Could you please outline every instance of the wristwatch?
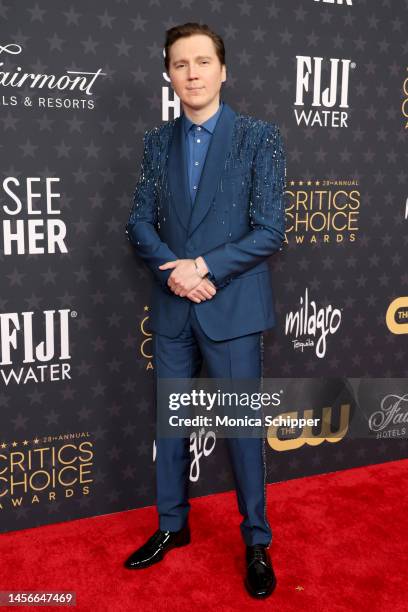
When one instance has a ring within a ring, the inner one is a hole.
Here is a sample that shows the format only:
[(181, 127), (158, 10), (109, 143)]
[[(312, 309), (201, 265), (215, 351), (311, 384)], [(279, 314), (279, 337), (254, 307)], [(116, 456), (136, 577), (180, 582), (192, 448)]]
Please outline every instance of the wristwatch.
[(196, 259), (194, 259), (194, 262), (196, 270), (198, 274), (201, 278), (206, 278), (204, 277), (208, 276), (208, 271), (203, 274), (201, 270), (200, 271), (200, 266), (198, 264)]

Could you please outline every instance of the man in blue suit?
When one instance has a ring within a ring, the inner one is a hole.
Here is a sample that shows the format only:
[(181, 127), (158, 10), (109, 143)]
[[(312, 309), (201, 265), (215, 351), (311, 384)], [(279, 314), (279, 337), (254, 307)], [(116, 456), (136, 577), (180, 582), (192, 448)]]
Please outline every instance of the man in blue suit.
[[(221, 85), (226, 79), (225, 51), (222, 39), (204, 24), (188, 23), (167, 30), (165, 64), (173, 87), (182, 104), (182, 115), (145, 132), (142, 166), (126, 231), (129, 240), (152, 271), (154, 280), (151, 298), (150, 327), (153, 333), (155, 378), (192, 378), (197, 377), (204, 359), (209, 378), (261, 378), (262, 331), (275, 325), (272, 288), (267, 258), (282, 247), (285, 236), (285, 216), (283, 195), (286, 177), (285, 157), (278, 125), (237, 113), (220, 98)], [(246, 547), (246, 588), (253, 597), (267, 597), (274, 589), (276, 580), (268, 550), (273, 536), (266, 515), (265, 439), (261, 438), (228, 438), (227, 443), (235, 479), (238, 507), (243, 518), (240, 528)], [(188, 438), (160, 438), (156, 440), (156, 486), (159, 529), (125, 561), (126, 568), (139, 569), (160, 561), (171, 548), (182, 546), (190, 542), (188, 487), (190, 457)]]

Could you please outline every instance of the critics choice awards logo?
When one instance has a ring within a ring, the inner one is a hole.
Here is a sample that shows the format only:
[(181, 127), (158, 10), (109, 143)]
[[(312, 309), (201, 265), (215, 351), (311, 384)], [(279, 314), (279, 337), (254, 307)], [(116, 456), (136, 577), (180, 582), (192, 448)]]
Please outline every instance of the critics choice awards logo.
[(287, 196), (287, 204), (285, 208), (286, 220), (286, 241), (291, 240), (297, 244), (329, 244), (333, 242), (339, 243), (356, 241), (359, 228), (359, 218), (361, 194), (356, 180), (335, 180), (322, 179), (318, 180), (288, 180), (288, 187), (285, 192)]
[(44, 502), (54, 502), (59, 498), (70, 498), (76, 494), (89, 495), (93, 481), (92, 474), (94, 463), (94, 447), (92, 441), (88, 440), (89, 432), (74, 434), (62, 434), (58, 436), (39, 438), (19, 442), (13, 441), (8, 443), (0, 441), (0, 510), (10, 507), (17, 508), (27, 504), (38, 504)]

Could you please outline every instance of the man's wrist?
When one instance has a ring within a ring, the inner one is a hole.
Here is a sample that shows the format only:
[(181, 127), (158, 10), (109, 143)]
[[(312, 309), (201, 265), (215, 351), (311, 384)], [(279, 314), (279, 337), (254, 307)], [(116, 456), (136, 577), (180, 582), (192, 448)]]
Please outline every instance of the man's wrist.
[(208, 273), (208, 268), (203, 257), (201, 256), (200, 256), (195, 259), (194, 260), (195, 267), (198, 275), (202, 278), (204, 278)]

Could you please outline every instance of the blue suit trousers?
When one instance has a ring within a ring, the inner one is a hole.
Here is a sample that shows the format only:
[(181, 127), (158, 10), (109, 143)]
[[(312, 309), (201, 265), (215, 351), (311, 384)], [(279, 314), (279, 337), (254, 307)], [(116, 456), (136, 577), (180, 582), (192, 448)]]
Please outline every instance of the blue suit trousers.
[[(214, 341), (203, 332), (194, 310), (201, 305), (191, 304), (188, 319), (181, 333), (174, 339), (153, 332), (154, 366), (156, 385), (158, 378), (193, 378), (198, 377), (203, 361), (205, 362), (209, 378), (260, 378), (262, 373), (261, 352), (261, 331), (227, 340)], [(266, 516), (266, 483), (265, 438), (225, 438), (234, 477), (239, 512), (243, 518), (240, 528), (243, 539), (246, 545), (262, 544), (269, 546), (272, 539), (272, 532)], [(187, 520), (190, 507), (188, 492), (190, 465), (189, 438), (156, 438), (156, 491), (160, 530), (177, 531), (183, 527)]]

